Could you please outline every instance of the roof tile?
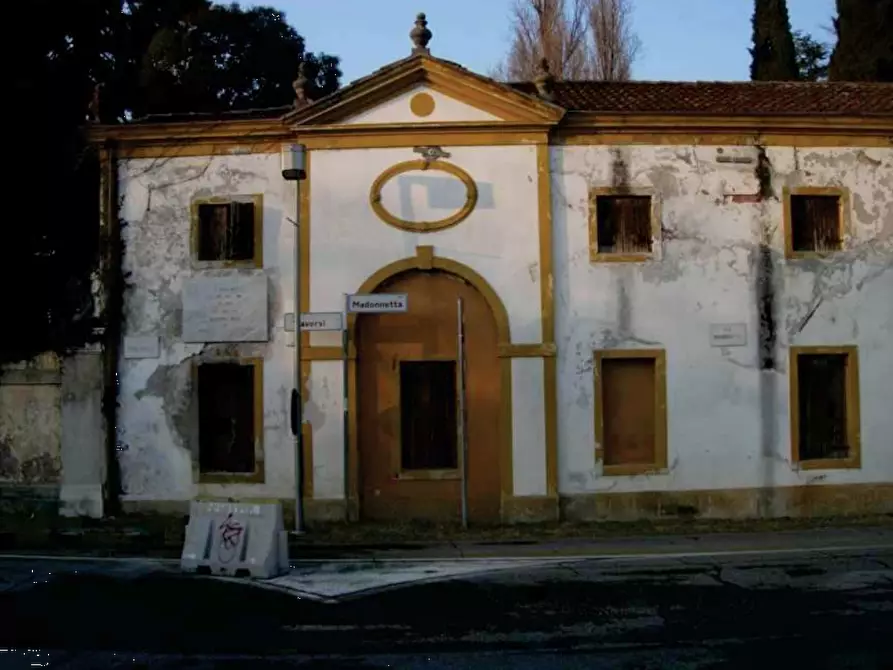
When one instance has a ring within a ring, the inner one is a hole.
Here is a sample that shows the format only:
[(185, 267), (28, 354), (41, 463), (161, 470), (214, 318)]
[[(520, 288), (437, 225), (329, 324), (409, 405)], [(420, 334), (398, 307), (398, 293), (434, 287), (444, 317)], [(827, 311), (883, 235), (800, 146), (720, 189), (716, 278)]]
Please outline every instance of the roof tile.
[[(608, 113), (749, 115), (893, 115), (893, 83), (849, 83), (845, 82), (823, 83), (801, 82), (646, 82), (560, 81), (554, 84), (555, 103), (569, 110)], [(528, 82), (509, 84), (515, 89), (528, 94), (536, 94), (535, 84)]]

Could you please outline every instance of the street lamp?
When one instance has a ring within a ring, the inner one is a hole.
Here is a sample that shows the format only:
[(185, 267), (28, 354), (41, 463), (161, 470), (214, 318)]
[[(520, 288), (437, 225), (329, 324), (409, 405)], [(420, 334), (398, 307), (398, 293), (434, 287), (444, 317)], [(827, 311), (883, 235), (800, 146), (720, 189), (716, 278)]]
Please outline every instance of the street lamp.
[(304, 533), (303, 512), (303, 429), (303, 407), (301, 371), (301, 268), (300, 264), (301, 244), (301, 181), (306, 179), (306, 160), (305, 147), (299, 144), (283, 145), (281, 152), (281, 171), (284, 180), (296, 182), (296, 219), (291, 221), (295, 227), (294, 258), (294, 330), (295, 334), (294, 377), (290, 411), (291, 429), (295, 439), (294, 456), (295, 486), (295, 534)]

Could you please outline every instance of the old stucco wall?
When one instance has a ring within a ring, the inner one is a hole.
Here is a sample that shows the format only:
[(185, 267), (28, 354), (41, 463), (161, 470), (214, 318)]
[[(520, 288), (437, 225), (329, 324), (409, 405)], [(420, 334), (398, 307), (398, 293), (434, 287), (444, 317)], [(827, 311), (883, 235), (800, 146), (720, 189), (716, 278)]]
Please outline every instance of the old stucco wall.
[[(724, 154), (755, 159), (750, 163), (718, 163), (716, 147), (673, 146), (620, 148), (568, 147), (552, 149), (559, 371), (559, 475), (561, 493), (659, 491), (884, 482), (893, 481), (893, 414), (889, 400), (893, 367), (893, 150), (767, 148), (774, 196), (762, 202), (735, 202), (733, 195), (757, 194), (760, 185), (755, 174), (757, 149), (725, 146)], [(666, 350), (670, 466), (665, 474), (605, 477), (595, 457), (593, 390), (593, 350), (600, 348), (662, 348)], [(787, 367), (789, 345), (853, 345), (860, 347), (862, 468), (853, 470), (801, 471), (791, 464)], [(588, 247), (588, 187), (621, 184), (654, 189), (662, 201), (662, 260), (638, 264), (590, 262)], [(823, 261), (784, 260), (781, 195), (783, 186), (843, 186), (850, 190), (852, 232), (844, 250)], [(775, 371), (760, 371), (758, 351), (760, 329), (756, 283), (759, 246), (764, 230), (770, 238), (777, 335)], [(747, 323), (748, 342), (745, 347), (711, 348), (707, 332), (711, 323)]]
[(58, 358), (52, 354), (44, 354), (30, 361), (6, 365), (0, 372), (0, 487), (58, 485), (61, 471), (60, 413), (61, 403), (61, 376)]
[[(155, 499), (169, 500), (188, 499), (198, 495), (225, 496), (289, 496), (293, 485), (293, 440), (289, 431), (288, 400), (292, 385), (292, 349), (285, 346), (289, 335), (283, 331), (283, 313), (293, 311), (293, 271), (290, 261), (293, 253), (294, 227), (285, 217), (296, 218), (295, 186), (282, 180), (278, 153), (213, 157), (132, 160), (121, 163), (119, 178), (123, 202), (124, 271), (129, 273), (125, 302), (124, 336), (159, 335), (160, 358), (120, 360), (120, 406), (118, 432), (124, 500)], [(263, 194), (263, 256), (268, 289), (270, 342), (222, 345), (182, 342), (182, 282), (191, 276), (224, 276), (246, 272), (239, 269), (193, 270), (190, 253), (190, 203), (195, 197)], [(265, 484), (195, 484), (192, 467), (197, 461), (197, 433), (192, 396), (192, 367), (197, 359), (216, 355), (264, 358), (264, 452)]]

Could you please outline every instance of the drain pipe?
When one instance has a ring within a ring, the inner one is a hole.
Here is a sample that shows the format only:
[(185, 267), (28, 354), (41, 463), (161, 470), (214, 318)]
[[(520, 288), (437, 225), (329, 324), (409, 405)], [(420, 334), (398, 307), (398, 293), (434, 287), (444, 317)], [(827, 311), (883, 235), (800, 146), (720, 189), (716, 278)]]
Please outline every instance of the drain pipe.
[(290, 411), (291, 428), (295, 441), (294, 452), (295, 500), (295, 534), (304, 533), (303, 504), (303, 394), (301, 371), (301, 307), (300, 300), (302, 288), (301, 283), (301, 181), (306, 180), (305, 155), (305, 147), (299, 144), (283, 146), (281, 153), (281, 166), (283, 178), (288, 181), (294, 181), (296, 185), (296, 218), (293, 222), (295, 230), (294, 255), (294, 331), (295, 335), (294, 378)]

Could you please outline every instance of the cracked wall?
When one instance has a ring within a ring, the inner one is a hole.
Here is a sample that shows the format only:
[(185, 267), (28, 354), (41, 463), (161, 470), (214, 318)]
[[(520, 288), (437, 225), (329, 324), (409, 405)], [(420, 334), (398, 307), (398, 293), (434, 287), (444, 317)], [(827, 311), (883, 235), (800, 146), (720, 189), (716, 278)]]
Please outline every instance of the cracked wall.
[(61, 471), (61, 416), (60, 367), (58, 358), (52, 354), (42, 354), (27, 362), (4, 365), (0, 371), (0, 484), (7, 486), (55, 485), (59, 483)]
[[(293, 382), (293, 349), (286, 346), (292, 334), (283, 332), (283, 313), (293, 311), (293, 257), (294, 228), (285, 217), (296, 218), (295, 186), (282, 180), (278, 153), (208, 157), (123, 160), (119, 171), (125, 251), (124, 270), (126, 276), (124, 336), (159, 336), (160, 357), (120, 360), (119, 422), (117, 430), (124, 499), (189, 499), (199, 495), (228, 497), (263, 495), (289, 497), (293, 488), (293, 442), (288, 423), (288, 398)], [(230, 276), (252, 271), (236, 269), (194, 270), (190, 250), (190, 203), (195, 197), (244, 195), (263, 193), (263, 273), (268, 277), (269, 343), (184, 343), (181, 338), (183, 317), (181, 295), (184, 280), (194, 276)], [(225, 358), (263, 358), (263, 444), (265, 484), (197, 484), (198, 439), (193, 367), (198, 361)]]
[[(679, 490), (883, 482), (893, 481), (893, 416), (888, 396), (893, 367), (893, 153), (888, 149), (800, 149), (773, 147), (767, 149), (770, 195), (757, 197), (767, 186), (758, 179), (759, 150), (752, 147), (668, 146), (606, 147), (553, 147), (552, 151), (556, 270), (555, 285), (559, 379), (559, 484), (561, 492)], [(600, 348), (661, 348), (667, 350), (668, 468), (662, 475), (607, 477), (595, 459), (593, 350)], [(851, 345), (859, 346), (861, 400), (862, 468), (854, 470), (800, 471), (791, 462), (788, 391), (788, 347), (792, 345)], [(592, 263), (588, 247), (588, 188), (621, 185), (652, 189), (660, 199), (662, 229), (658, 259), (643, 263)], [(840, 186), (849, 189), (851, 230), (842, 251), (822, 260), (785, 260), (781, 195), (785, 186)], [(746, 323), (747, 346), (712, 348), (708, 336), (710, 324)]]

